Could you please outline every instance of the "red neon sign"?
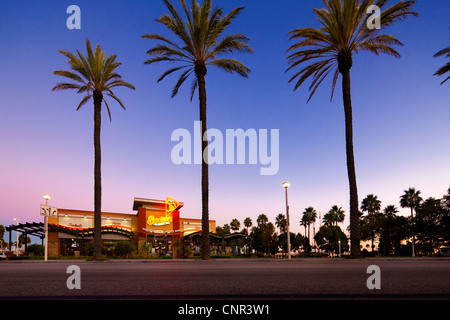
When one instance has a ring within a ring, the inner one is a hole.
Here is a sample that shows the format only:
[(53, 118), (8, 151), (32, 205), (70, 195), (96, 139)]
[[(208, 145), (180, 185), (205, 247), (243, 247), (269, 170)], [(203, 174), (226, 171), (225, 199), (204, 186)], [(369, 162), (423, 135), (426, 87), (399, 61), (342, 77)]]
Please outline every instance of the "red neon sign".
[(168, 197), (166, 197), (165, 206), (165, 210), (166, 216), (171, 216), (173, 212), (174, 211), (178, 209), (182, 206), (178, 201), (172, 198)]

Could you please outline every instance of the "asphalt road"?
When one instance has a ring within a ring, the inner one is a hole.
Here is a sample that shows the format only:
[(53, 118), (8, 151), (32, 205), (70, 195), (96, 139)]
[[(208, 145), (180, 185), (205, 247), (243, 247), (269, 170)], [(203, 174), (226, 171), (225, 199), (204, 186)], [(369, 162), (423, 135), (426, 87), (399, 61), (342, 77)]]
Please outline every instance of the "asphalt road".
[[(345, 299), (450, 299), (450, 258), (405, 259), (369, 259), (357, 260), (335, 259), (294, 259), (290, 261), (274, 259), (239, 259), (202, 261), (198, 260), (164, 260), (87, 262), (78, 260), (38, 262), (24, 261), (0, 261), (0, 299), (173, 299)], [(379, 273), (367, 273), (367, 268), (372, 265), (379, 266)], [(379, 284), (380, 288), (369, 289), (367, 285), (368, 277), (372, 277), (369, 282)], [(79, 266), (79, 273), (67, 273), (70, 265)], [(70, 284), (79, 284), (80, 288), (69, 289), (67, 285), (68, 278)], [(78, 281), (73, 279), (79, 274)], [(379, 278), (373, 278), (378, 274)]]

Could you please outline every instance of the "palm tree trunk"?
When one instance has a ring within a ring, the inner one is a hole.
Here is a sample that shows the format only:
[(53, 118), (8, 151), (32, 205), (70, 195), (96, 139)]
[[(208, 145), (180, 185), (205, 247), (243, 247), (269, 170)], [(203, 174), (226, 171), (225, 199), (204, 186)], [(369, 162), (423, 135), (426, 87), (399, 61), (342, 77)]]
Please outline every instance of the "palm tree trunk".
[(415, 257), (415, 243), (414, 226), (414, 219), (413, 212), (413, 208), (411, 205), (411, 223), (413, 231), (412, 242), (412, 257)]
[(346, 147), (346, 154), (349, 183), (350, 195), (350, 230), (351, 252), (351, 256), (354, 258), (361, 258), (360, 245), (360, 220), (358, 208), (358, 199), (356, 178), (353, 145), (353, 136), (352, 113), (351, 95), (350, 76), (350, 68), (345, 68), (344, 70), (340, 70), (343, 77), (342, 82), (343, 99), (345, 115)]
[(305, 229), (305, 234), (304, 247), (304, 251), (306, 254), (307, 250), (306, 242), (307, 234), (307, 230), (306, 226), (307, 227), (305, 223), (304, 227)]
[(101, 105), (103, 97), (101, 93), (94, 92), (94, 246), (93, 259), (101, 259), (101, 198), (102, 194), (101, 179), (101, 146), (100, 142), (101, 122)]
[(200, 114), (202, 145), (202, 175), (201, 179), (202, 197), (202, 259), (207, 261), (210, 257), (210, 248), (209, 225), (209, 194), (208, 161), (208, 147), (207, 132), (206, 95), (205, 75), (201, 72), (197, 72), (199, 94)]
[(309, 247), (311, 243), (310, 238), (310, 224), (312, 223), (308, 222), (308, 245)]

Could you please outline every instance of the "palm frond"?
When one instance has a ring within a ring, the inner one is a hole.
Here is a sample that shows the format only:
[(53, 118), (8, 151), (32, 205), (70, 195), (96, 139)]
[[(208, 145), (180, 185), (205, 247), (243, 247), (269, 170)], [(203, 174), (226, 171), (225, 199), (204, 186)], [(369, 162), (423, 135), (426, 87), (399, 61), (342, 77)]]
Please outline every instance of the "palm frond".
[(191, 84), (191, 95), (190, 100), (192, 103), (193, 97), (198, 86), (198, 81), (196, 77), (195, 76)]
[[(122, 64), (116, 60), (116, 55), (114, 54), (105, 58), (105, 52), (101, 50), (101, 46), (97, 44), (94, 52), (88, 39), (86, 39), (86, 47), (87, 54), (86, 58), (79, 50), (76, 50), (77, 55), (64, 50), (57, 50), (62, 54), (68, 58), (68, 63), (72, 71), (59, 70), (52, 72), (56, 75), (65, 77), (76, 82), (74, 83), (58, 83), (51, 91), (71, 89), (77, 89), (77, 93), (86, 93), (76, 109), (79, 110), (88, 100), (94, 96), (95, 92), (101, 94), (104, 92), (115, 100), (125, 109), (124, 105), (118, 97), (114, 95), (111, 89), (120, 86), (135, 90), (133, 85), (121, 79), (121, 75), (114, 71)], [(111, 120), (110, 110), (105, 100), (103, 100), (108, 110), (108, 114)]]
[(447, 54), (446, 57), (450, 57), (450, 47), (446, 47), (448, 48), (445, 48), (441, 50), (432, 56), (435, 57), (439, 57), (445, 55), (443, 54)]
[(381, 21), (383, 30), (390, 25), (398, 21), (403, 20), (410, 16), (418, 16), (411, 9), (415, 2), (403, 0), (384, 10), (387, 0), (322, 0), (326, 8), (318, 9), (312, 9), (321, 25), (320, 29), (310, 28), (295, 29), (289, 33), (289, 41), (295, 41), (287, 50), (288, 67), (286, 71), (297, 68), (305, 63), (311, 63), (299, 70), (289, 79), (289, 83), (295, 81), (294, 91), (298, 89), (308, 78), (312, 78), (312, 82), (309, 88), (310, 94), (309, 101), (325, 78), (334, 71), (332, 84), (331, 101), (334, 94), (334, 90), (342, 65), (346, 68), (352, 68), (352, 54), (361, 51), (368, 51), (377, 55), (383, 53), (399, 58), (400, 54), (392, 47), (396, 45), (401, 46), (404, 45), (396, 38), (391, 35), (385, 34), (377, 29), (369, 29), (366, 24), (369, 15), (367, 11), (370, 6), (375, 4), (382, 8)]
[(198, 86), (197, 76), (199, 72), (206, 75), (207, 65), (216, 66), (225, 71), (239, 74), (247, 78), (250, 69), (240, 62), (232, 59), (217, 59), (217, 56), (238, 53), (250, 53), (254, 50), (246, 43), (250, 40), (243, 34), (235, 33), (221, 37), (223, 32), (245, 7), (234, 8), (224, 17), (221, 7), (212, 8), (212, 0), (203, 0), (201, 5), (195, 0), (191, 0), (191, 8), (187, 7), (186, 0), (179, 0), (183, 9), (186, 18), (184, 22), (173, 4), (168, 0), (163, 0), (170, 14), (163, 14), (156, 21), (162, 24), (178, 37), (178, 42), (160, 35), (152, 33), (142, 35), (141, 38), (160, 41), (147, 51), (149, 58), (143, 64), (150, 64), (163, 61), (181, 63), (169, 69), (159, 77), (158, 82), (162, 81), (167, 76), (178, 71), (182, 72), (172, 91), (172, 98), (178, 93), (180, 87), (194, 71), (196, 76), (191, 85), (191, 101)]
[(110, 122), (112, 122), (111, 113), (109, 106), (110, 105), (108, 105), (106, 100), (103, 100), (107, 109), (108, 115)]
[(89, 94), (90, 95), (87, 95), (82, 99), (80, 103), (76, 109), (77, 110), (78, 110), (93, 96)]
[(205, 57), (206, 62), (209, 58), (214, 58), (218, 55), (238, 53), (252, 53), (253, 49), (247, 45), (249, 38), (242, 34), (231, 34), (226, 36), (211, 50), (208, 53)]
[(218, 67), (223, 70), (233, 74), (235, 72), (244, 77), (248, 77), (249, 71), (250, 73), (250, 69), (248, 68), (242, 63), (236, 60), (230, 59), (216, 59), (206, 63), (209, 65), (213, 65)]
[(69, 83), (59, 83), (53, 87), (52, 90), (53, 91), (57, 91), (69, 89), (80, 89), (81, 86), (77, 84)]
[[(446, 65), (445, 65), (438, 69), (436, 73), (433, 75), (441, 76), (445, 74), (450, 72), (450, 62), (447, 62)], [(434, 53), (433, 57), (439, 57), (445, 55), (446, 57), (450, 57), (450, 46), (439, 51), (435, 54)], [(441, 86), (443, 84), (450, 79), (450, 76), (441, 82)]]
[[(433, 75), (437, 75), (440, 76), (445, 74), (446, 73), (450, 72), (450, 62), (447, 62), (446, 65), (445, 65), (438, 69), (438, 71)], [(445, 80), (441, 82), (441, 85), (446, 82), (446, 81), (450, 79), (450, 76), (445, 79)]]
[(191, 67), (188, 65), (183, 65), (185, 66), (180, 66), (178, 67), (172, 68), (162, 74), (161, 77), (156, 81), (158, 82), (162, 81), (166, 76), (174, 72), (187, 67)]
[(172, 91), (172, 95), (171, 96), (172, 98), (176, 96), (180, 87), (193, 71), (192, 69), (189, 69), (185, 71), (180, 75), (180, 77), (177, 82)]

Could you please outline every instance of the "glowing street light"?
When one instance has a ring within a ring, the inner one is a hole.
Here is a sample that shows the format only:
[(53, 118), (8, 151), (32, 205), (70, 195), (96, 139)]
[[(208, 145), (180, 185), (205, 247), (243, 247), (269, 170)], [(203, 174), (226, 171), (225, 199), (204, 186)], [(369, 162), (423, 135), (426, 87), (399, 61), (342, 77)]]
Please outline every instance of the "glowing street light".
[(290, 183), (286, 181), (287, 182), (283, 182), (282, 186), (285, 188), (286, 206), (286, 210), (287, 228), (287, 244), (288, 256), (288, 260), (291, 260), (291, 256), (290, 237), (290, 232), (289, 228), (290, 224), (289, 219), (289, 214), (288, 195), (288, 188), (290, 187)]
[[(19, 242), (18, 229), (17, 231), (16, 229), (16, 255), (18, 258), (19, 252), (18, 250)], [(17, 221), (17, 227), (19, 224), (19, 218), (14, 218), (12, 219)]]
[(46, 201), (46, 205), (48, 205), (48, 200), (52, 199), (51, 198), (51, 196), (47, 194), (46, 194), (44, 195), (43, 196), (43, 197)]

